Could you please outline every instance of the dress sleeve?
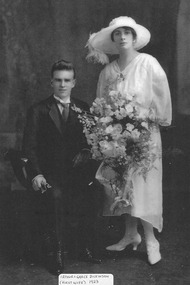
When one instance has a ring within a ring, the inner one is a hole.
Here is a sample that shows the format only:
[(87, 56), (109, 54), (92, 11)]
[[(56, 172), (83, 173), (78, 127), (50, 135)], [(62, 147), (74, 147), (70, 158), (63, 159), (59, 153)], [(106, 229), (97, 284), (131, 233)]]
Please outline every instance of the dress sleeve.
[(170, 91), (168, 81), (165, 73), (163, 69), (156, 59), (154, 58), (153, 57), (152, 72), (152, 99), (151, 108), (155, 117), (159, 124), (163, 126), (167, 126), (171, 124), (172, 116), (172, 108)]

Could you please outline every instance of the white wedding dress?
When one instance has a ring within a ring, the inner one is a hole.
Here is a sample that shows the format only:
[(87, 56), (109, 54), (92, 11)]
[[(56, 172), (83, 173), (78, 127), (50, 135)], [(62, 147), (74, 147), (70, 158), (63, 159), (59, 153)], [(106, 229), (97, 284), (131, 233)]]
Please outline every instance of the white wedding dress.
[[(159, 125), (166, 126), (171, 124), (172, 111), (170, 93), (169, 87), (166, 75), (163, 69), (155, 58), (145, 53), (140, 53), (132, 60), (122, 72), (120, 70), (116, 60), (105, 66), (105, 67), (100, 74), (97, 89), (97, 97), (107, 97), (108, 87), (121, 92), (120, 93), (124, 96), (131, 93), (136, 95), (138, 104), (142, 110), (142, 111), (151, 108), (159, 123), (152, 129), (152, 139), (155, 145), (155, 149), (161, 154), (161, 141)], [(119, 215), (124, 213), (128, 213), (135, 217), (142, 219), (152, 224), (156, 228), (161, 231), (163, 226), (162, 209), (162, 162), (161, 155), (158, 155), (158, 157), (154, 163), (155, 164), (155, 168), (148, 172), (146, 181), (140, 174), (133, 174), (131, 178), (133, 185), (133, 201), (132, 206), (124, 207), (117, 211), (114, 215)], [(104, 186), (105, 192), (105, 205), (103, 215), (111, 215), (110, 206), (113, 202), (115, 196), (109, 185), (106, 182), (106, 174), (101, 172), (101, 168), (100, 168), (96, 177)]]

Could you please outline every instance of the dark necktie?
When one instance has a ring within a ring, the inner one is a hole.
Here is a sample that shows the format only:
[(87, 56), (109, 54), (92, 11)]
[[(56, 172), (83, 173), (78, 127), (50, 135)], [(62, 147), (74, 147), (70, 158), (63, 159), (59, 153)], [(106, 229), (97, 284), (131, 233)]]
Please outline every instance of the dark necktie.
[(61, 115), (64, 122), (66, 122), (68, 118), (69, 114), (69, 104), (71, 103), (64, 103), (59, 100), (56, 98), (55, 99), (57, 104), (62, 106), (63, 109)]
[(68, 118), (69, 114), (69, 103), (61, 103), (60, 101), (60, 105), (61, 104), (63, 108), (62, 115), (63, 121), (66, 122)]

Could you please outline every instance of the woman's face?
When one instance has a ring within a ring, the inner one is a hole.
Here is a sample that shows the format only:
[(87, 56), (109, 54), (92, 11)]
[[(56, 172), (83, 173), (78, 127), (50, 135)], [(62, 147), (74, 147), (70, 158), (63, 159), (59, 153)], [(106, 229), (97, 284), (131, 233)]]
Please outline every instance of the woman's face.
[(113, 31), (113, 41), (114, 41), (116, 46), (118, 49), (118, 50), (134, 48), (133, 47), (134, 38), (132, 33), (130, 29), (120, 27), (122, 28), (117, 28), (117, 29)]

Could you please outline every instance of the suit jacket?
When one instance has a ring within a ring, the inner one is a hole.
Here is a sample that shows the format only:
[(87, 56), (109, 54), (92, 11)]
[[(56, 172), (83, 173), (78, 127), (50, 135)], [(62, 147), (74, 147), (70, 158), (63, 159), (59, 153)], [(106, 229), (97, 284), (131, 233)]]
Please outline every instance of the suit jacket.
[(32, 178), (39, 174), (43, 174), (50, 184), (53, 183), (65, 183), (72, 179), (73, 171), (73, 158), (84, 148), (88, 147), (86, 141), (83, 131), (82, 125), (78, 118), (78, 114), (71, 108), (74, 104), (78, 107), (84, 110), (88, 110), (88, 106), (85, 102), (71, 97), (71, 101), (68, 119), (66, 123), (62, 123), (60, 117), (61, 117), (53, 95), (39, 103), (32, 106), (29, 110), (27, 116), (27, 120), (24, 133), (23, 142), (23, 153), (29, 160), (29, 165), (31, 178)]

